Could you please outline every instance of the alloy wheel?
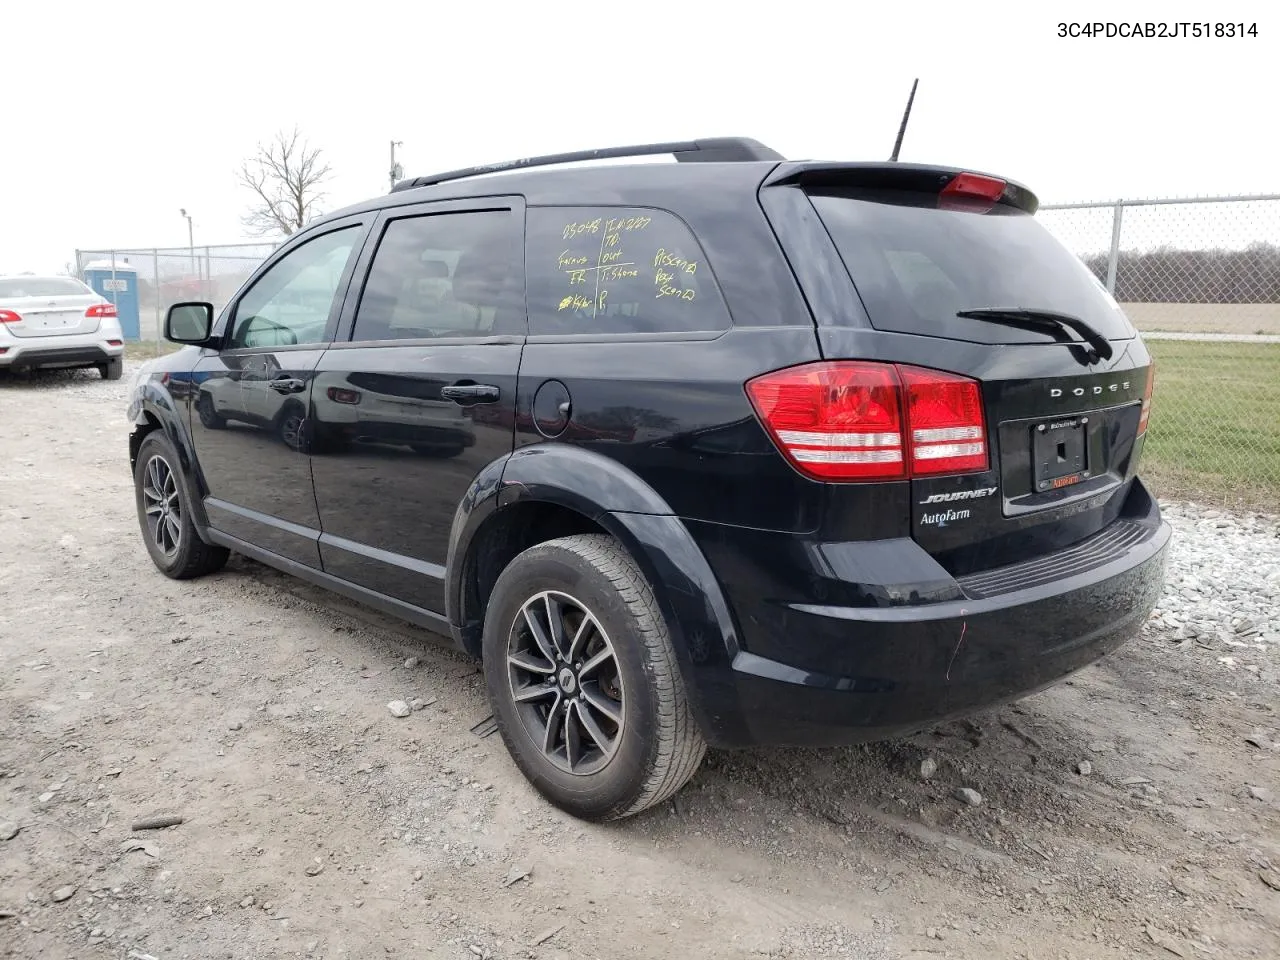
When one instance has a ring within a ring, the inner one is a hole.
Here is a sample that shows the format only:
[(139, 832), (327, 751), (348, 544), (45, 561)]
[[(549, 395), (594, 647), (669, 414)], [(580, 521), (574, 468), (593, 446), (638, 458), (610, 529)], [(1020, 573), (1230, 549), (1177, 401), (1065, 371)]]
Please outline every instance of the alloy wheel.
[(181, 504), (175, 476), (168, 462), (162, 456), (156, 455), (150, 458), (144, 469), (142, 491), (147, 528), (153, 543), (166, 558), (174, 556), (180, 548), (182, 541), (182, 519)]
[(615, 757), (626, 721), (625, 698), (614, 647), (599, 620), (580, 600), (560, 591), (542, 591), (526, 601), (514, 619), (508, 636), (507, 669), (510, 692), (525, 730), (557, 769), (575, 775), (590, 775), (604, 768)]

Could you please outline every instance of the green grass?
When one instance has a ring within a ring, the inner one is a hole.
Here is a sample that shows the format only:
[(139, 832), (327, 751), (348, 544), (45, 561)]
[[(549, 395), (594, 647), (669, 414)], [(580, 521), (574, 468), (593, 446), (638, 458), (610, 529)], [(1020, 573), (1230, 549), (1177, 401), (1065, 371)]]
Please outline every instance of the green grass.
[(141, 342), (129, 342), (125, 344), (125, 356), (127, 360), (135, 362), (143, 361), (158, 356), (166, 355), (180, 349), (179, 345), (166, 341), (162, 341), (157, 344), (155, 341), (143, 341)]
[(1146, 345), (1156, 359), (1156, 381), (1151, 420), (1141, 470), (1159, 496), (1187, 498), (1236, 506), (1257, 506), (1275, 512), (1280, 489), (1280, 344), (1148, 340)]

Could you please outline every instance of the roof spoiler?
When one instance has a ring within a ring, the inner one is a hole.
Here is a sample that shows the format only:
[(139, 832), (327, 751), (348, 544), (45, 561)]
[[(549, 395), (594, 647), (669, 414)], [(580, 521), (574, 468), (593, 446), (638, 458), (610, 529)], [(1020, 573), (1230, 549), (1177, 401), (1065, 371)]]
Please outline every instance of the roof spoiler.
[(469, 177), (505, 171), (593, 160), (625, 158), (667, 154), (672, 154), (678, 162), (741, 162), (760, 161), (779, 162), (785, 159), (782, 155), (752, 138), (730, 137), (601, 148), (526, 158), (456, 170), (404, 180), (392, 186), (392, 193)]

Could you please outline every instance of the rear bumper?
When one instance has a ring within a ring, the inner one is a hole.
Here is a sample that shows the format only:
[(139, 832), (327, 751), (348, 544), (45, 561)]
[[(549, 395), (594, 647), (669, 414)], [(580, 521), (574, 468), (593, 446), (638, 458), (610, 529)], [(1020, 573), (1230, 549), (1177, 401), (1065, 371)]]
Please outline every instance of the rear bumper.
[[(1157, 505), (1140, 484), (1135, 484), (1119, 531), (1109, 528), (1088, 542), (1037, 560), (955, 582), (960, 598), (915, 605), (854, 607), (792, 602), (778, 603), (770, 643), (754, 644), (744, 622), (745, 647), (733, 654), (729, 667), (733, 705), (721, 700), (720, 711), (733, 710), (732, 741), (712, 736), (724, 746), (753, 744), (836, 745), (889, 737), (925, 728), (939, 721), (1030, 694), (1103, 657), (1138, 632), (1161, 593), (1170, 527), (1160, 519)], [(729, 599), (741, 624), (746, 618), (730, 584)], [(749, 614), (758, 637), (760, 605)]]
[(9, 336), (0, 339), (0, 369), (23, 369), (47, 367), (62, 367), (93, 366), (122, 356), (124, 352), (123, 342), (113, 346), (102, 334), (92, 334), (45, 337), (20, 338)]

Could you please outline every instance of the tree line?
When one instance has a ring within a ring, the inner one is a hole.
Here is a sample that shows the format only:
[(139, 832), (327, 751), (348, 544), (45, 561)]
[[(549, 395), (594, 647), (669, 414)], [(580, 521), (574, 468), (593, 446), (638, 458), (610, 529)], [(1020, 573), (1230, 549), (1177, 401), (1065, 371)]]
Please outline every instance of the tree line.
[[(1121, 302), (1210, 303), (1280, 303), (1280, 246), (1267, 243), (1255, 243), (1242, 250), (1220, 249), (1185, 250), (1166, 246), (1143, 252), (1121, 251), (1118, 256), (1114, 297)], [(1105, 284), (1109, 258), (1106, 252), (1083, 257), (1090, 270)]]

